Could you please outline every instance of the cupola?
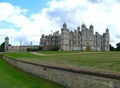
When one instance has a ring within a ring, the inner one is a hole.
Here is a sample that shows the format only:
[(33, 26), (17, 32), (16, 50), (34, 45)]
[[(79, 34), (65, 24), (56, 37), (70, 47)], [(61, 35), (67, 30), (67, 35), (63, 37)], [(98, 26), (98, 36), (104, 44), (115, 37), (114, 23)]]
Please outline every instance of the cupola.
[(81, 27), (84, 28), (86, 28), (86, 25), (83, 23)]
[(65, 22), (63, 25), (63, 28), (67, 28), (67, 24)]

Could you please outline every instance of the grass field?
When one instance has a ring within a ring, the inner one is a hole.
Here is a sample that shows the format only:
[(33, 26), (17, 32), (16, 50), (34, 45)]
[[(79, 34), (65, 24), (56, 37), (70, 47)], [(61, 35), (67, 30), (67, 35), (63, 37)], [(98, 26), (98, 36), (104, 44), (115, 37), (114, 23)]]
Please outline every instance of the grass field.
[(22, 72), (15, 68), (10, 65), (4, 61), (2, 60), (4, 59), (0, 59), (0, 88), (66, 88), (58, 84), (56, 84), (52, 82), (41, 79), (39, 79), (37, 78)]
[(40, 52), (40, 56), (39, 54), (37, 55), (26, 52), (27, 53), (8, 53), (6, 54), (12, 57), (16, 57), (15, 58), (27, 61), (31, 61), (37, 63), (52, 65), (58, 66), (73, 67), (79, 68), (80, 67), (88, 67), (92, 69), (103, 70), (107, 71), (120, 72), (120, 52), (88, 52), (72, 51), (64, 51), (60, 52)]

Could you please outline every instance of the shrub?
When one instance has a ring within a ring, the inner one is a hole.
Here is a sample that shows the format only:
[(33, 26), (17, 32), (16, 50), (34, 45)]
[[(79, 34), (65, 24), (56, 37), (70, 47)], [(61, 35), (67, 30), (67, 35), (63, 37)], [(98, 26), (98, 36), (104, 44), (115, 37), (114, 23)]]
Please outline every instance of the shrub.
[(60, 47), (59, 46), (55, 46), (50, 50), (53, 51), (59, 51)]

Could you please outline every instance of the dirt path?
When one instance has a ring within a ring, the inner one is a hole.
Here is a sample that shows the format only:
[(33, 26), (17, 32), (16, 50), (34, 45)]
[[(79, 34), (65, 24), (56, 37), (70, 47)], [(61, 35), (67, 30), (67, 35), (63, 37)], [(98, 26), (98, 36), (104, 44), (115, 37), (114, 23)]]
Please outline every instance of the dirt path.
[(33, 54), (42, 56), (46, 56), (47, 55), (39, 53), (37, 52), (30, 52)]

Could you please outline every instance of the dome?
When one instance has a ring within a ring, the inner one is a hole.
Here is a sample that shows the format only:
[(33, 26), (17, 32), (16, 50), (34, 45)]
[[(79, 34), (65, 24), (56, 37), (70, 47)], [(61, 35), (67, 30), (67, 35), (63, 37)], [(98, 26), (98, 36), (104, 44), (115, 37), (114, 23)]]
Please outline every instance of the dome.
[(109, 31), (108, 27), (107, 29), (106, 27), (106, 33), (110, 32)]
[(67, 27), (67, 24), (65, 23), (64, 22), (63, 27)]
[(78, 26), (77, 29), (80, 29), (80, 26)]
[(82, 26), (82, 28), (87, 26), (83, 23)]
[(9, 40), (9, 36), (8, 38), (6, 35), (5, 40)]
[(90, 29), (93, 29), (94, 28), (92, 24), (90, 25)]
[(107, 29), (106, 27), (106, 31), (109, 31), (108, 27)]

